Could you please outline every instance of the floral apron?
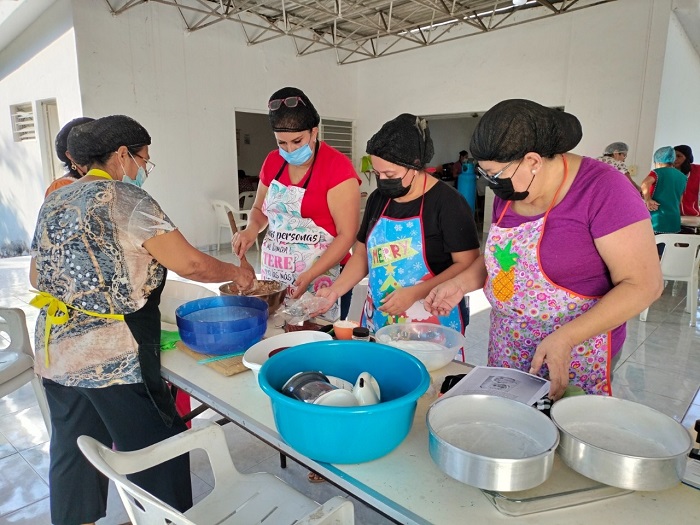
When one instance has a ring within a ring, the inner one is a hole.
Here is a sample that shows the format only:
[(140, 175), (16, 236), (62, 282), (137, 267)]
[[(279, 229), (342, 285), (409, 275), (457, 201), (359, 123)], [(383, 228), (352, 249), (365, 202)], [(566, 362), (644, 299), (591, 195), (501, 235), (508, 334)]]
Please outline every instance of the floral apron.
[(396, 289), (413, 285), (431, 278), (435, 275), (427, 266), (424, 248), (424, 233), (422, 220), (426, 178), (424, 185), (419, 215), (404, 219), (389, 218), (384, 215), (391, 200), (387, 202), (379, 219), (367, 237), (368, 277), (368, 291), (363, 310), (362, 324), (374, 332), (388, 324), (414, 322), (425, 322), (444, 325), (463, 333), (464, 325), (459, 305), (453, 308), (447, 316), (434, 316), (425, 310), (423, 300), (417, 301), (399, 316), (389, 316), (378, 310), (382, 299)]
[[(586, 312), (596, 304), (600, 297), (583, 296), (555, 284), (546, 275), (540, 264), (539, 249), (547, 218), (559, 193), (560, 187), (544, 216), (536, 221), (527, 222), (513, 228), (503, 228), (499, 225), (511, 203), (507, 204), (497, 222), (491, 226), (486, 244), (485, 259), (488, 275), (484, 290), (487, 298), (492, 306), (490, 335), (488, 350), (488, 365), (493, 366), (529, 370), (537, 346), (549, 334)], [(569, 376), (569, 383), (583, 388), (588, 394), (611, 395), (610, 375), (611, 349), (611, 336), (609, 332), (590, 338), (572, 349)], [(548, 377), (548, 370), (545, 363), (540, 372), (541, 376)], [(564, 157), (565, 171), (563, 186), (568, 174), (568, 165)]]
[[(290, 286), (289, 293), (295, 292), (291, 286), (300, 274), (309, 269), (322, 255), (335, 237), (318, 225), (310, 218), (303, 218), (301, 212), (301, 204), (313, 172), (313, 162), (308, 177), (302, 187), (282, 185), (279, 180), (287, 164), (285, 161), (270, 185), (263, 206), (263, 212), (268, 218), (268, 229), (261, 248), (261, 279), (281, 282)], [(314, 294), (321, 288), (329, 286), (337, 279), (340, 273), (339, 263), (312, 281), (307, 290)], [(321, 317), (333, 322), (339, 318), (340, 310), (339, 303), (337, 303)]]

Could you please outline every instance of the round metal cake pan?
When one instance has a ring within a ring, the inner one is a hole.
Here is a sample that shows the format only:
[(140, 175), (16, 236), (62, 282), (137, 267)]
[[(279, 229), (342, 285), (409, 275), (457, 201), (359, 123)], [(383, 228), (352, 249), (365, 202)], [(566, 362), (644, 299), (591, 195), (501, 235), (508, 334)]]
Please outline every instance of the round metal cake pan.
[(578, 396), (559, 400), (551, 408), (551, 418), (560, 431), (560, 445), (558, 451), (563, 461), (575, 471), (598, 482), (625, 489), (645, 491), (663, 490), (679, 483), (685, 472), (687, 455), (692, 445), (692, 440), (688, 431), (672, 418), (658, 411), (635, 402), (606, 396)]
[(513, 491), (530, 489), (546, 481), (551, 473), (555, 450), (559, 442), (559, 433), (552, 421), (534, 408), (519, 402), (500, 397), (484, 395), (459, 395), (438, 400), (428, 411), (426, 420), (429, 431), (429, 449), (432, 459), (443, 472), (462, 482), (483, 489), (497, 491)]

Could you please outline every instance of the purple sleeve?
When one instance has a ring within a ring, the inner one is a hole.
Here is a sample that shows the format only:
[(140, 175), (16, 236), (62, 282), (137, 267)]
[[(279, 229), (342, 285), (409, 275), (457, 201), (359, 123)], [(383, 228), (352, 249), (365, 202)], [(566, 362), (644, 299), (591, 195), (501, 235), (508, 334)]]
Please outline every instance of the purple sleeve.
[(588, 210), (591, 235), (596, 239), (617, 231), (625, 227), (650, 217), (643, 200), (637, 190), (624, 175), (604, 164), (596, 162), (592, 159), (584, 158), (580, 169), (579, 176), (583, 175), (582, 185), (577, 185), (577, 191), (582, 207)]

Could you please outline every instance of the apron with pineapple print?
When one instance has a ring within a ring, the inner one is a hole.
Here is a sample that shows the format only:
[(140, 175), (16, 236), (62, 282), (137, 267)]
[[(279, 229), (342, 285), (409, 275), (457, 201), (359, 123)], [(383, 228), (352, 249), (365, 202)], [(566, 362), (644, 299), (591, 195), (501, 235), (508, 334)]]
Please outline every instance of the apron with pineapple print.
[[(508, 202), (497, 222), (491, 226), (486, 244), (485, 259), (488, 275), (484, 290), (487, 298), (492, 306), (490, 334), (488, 352), (488, 365), (528, 371), (539, 343), (549, 334), (586, 312), (595, 305), (599, 297), (583, 296), (555, 284), (549, 279), (540, 265), (539, 248), (548, 215), (558, 195), (559, 189), (544, 216), (536, 221), (526, 222), (514, 228), (501, 228), (499, 224), (512, 203)], [(569, 383), (583, 388), (588, 394), (611, 395), (609, 373), (611, 350), (611, 336), (609, 332), (590, 338), (572, 349), (569, 373)], [(545, 364), (539, 372), (545, 378), (549, 373)], [(568, 166), (565, 158), (565, 181), (568, 174)]]
[[(389, 324), (415, 322), (423, 322), (443, 325), (464, 333), (465, 323), (460, 306), (455, 307), (445, 316), (434, 316), (425, 310), (423, 300), (417, 301), (401, 314), (396, 316), (387, 315), (378, 309), (384, 297), (396, 289), (413, 285), (431, 278), (435, 275), (428, 267), (424, 251), (423, 202), (422, 200), (418, 216), (402, 219), (388, 218), (385, 213), (391, 200), (388, 200), (379, 219), (367, 236), (368, 289), (361, 322), (373, 332)], [(423, 189), (424, 200), (426, 178)]]

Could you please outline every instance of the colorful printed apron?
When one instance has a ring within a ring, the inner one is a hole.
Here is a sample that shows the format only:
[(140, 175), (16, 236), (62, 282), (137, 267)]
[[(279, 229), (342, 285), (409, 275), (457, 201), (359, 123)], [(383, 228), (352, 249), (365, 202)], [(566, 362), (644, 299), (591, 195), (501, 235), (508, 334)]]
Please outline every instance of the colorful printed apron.
[[(272, 280), (284, 283), (290, 286), (289, 293), (295, 292), (292, 286), (299, 275), (309, 269), (322, 255), (335, 237), (323, 228), (318, 226), (311, 218), (302, 218), (301, 211), (302, 201), (312, 175), (314, 164), (312, 163), (309, 176), (302, 187), (282, 185), (279, 180), (287, 164), (285, 162), (270, 185), (263, 206), (263, 212), (268, 218), (268, 229), (261, 248), (261, 279)], [(337, 279), (340, 273), (339, 263), (312, 281), (306, 290), (314, 294), (321, 288), (329, 286)], [(322, 316), (325, 320), (334, 321), (339, 318), (340, 308), (338, 303)]]
[(362, 324), (374, 332), (388, 324), (414, 322), (425, 322), (444, 325), (463, 333), (464, 324), (458, 305), (446, 316), (434, 316), (425, 310), (422, 300), (417, 301), (399, 316), (388, 316), (379, 310), (383, 298), (396, 289), (414, 285), (432, 278), (435, 274), (428, 268), (424, 250), (425, 240), (422, 219), (426, 179), (424, 186), (419, 215), (411, 218), (397, 219), (386, 217), (385, 212), (391, 200), (387, 202), (379, 219), (367, 237), (368, 277), (368, 291), (363, 310)]
[[(536, 221), (527, 222), (513, 228), (503, 228), (498, 226), (511, 203), (507, 204), (497, 222), (491, 226), (486, 244), (485, 259), (488, 275), (484, 290), (487, 298), (492, 305), (490, 334), (488, 350), (488, 365), (528, 371), (538, 345), (547, 335), (586, 312), (596, 304), (600, 297), (583, 296), (555, 284), (547, 277), (540, 264), (539, 248), (547, 218), (559, 193), (560, 186), (544, 216)], [(568, 383), (582, 387), (588, 394), (611, 395), (609, 366), (611, 359), (611, 336), (609, 332), (590, 338), (572, 349)], [(547, 377), (548, 371), (545, 363), (540, 372), (540, 376)], [(568, 165), (564, 157), (565, 173), (563, 184), (568, 174)]]

